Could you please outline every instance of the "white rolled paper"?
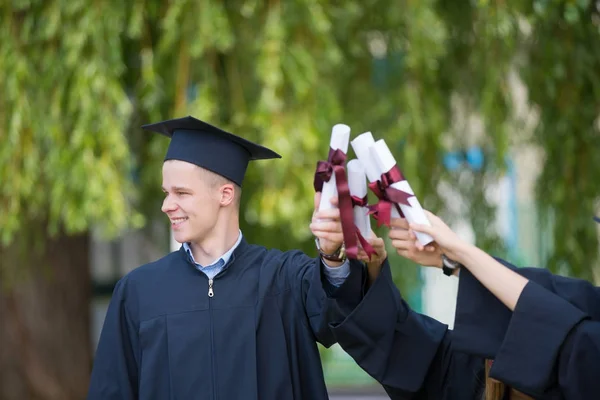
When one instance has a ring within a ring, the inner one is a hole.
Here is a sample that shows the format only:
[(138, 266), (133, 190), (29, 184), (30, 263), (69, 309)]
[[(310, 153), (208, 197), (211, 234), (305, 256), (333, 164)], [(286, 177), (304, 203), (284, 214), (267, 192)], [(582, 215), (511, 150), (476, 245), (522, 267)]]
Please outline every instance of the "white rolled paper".
[[(367, 194), (367, 185), (365, 171), (361, 162), (357, 159), (353, 159), (347, 163), (348, 181), (350, 194), (359, 198), (364, 198)], [(371, 229), (369, 211), (368, 207), (365, 207), (356, 205), (353, 207), (354, 217), (354, 221), (362, 236), (366, 239), (370, 239)]]
[[(350, 136), (350, 127), (343, 124), (337, 124), (333, 126), (330, 141), (330, 148), (334, 150), (340, 150), (345, 154), (347, 154)], [(323, 185), (319, 207), (319, 210), (330, 209), (334, 207), (331, 203), (331, 199), (338, 195), (337, 190), (335, 174), (332, 174), (330, 179), (326, 182)]]
[[(424, 212), (420, 203), (414, 193), (407, 180), (403, 180), (392, 184), (391, 187), (413, 195), (408, 200), (410, 206), (403, 204), (398, 204), (409, 223), (413, 223), (431, 226), (431, 225)], [(397, 164), (395, 159), (389, 149), (384, 140), (380, 139), (373, 145), (369, 148), (371, 156), (383, 173), (390, 171)], [(433, 242), (433, 238), (427, 234), (419, 232), (415, 232), (419, 242), (423, 245)]]
[(371, 158), (371, 155), (369, 149), (375, 142), (371, 132), (366, 132), (357, 136), (351, 143), (353, 149), (364, 170), (369, 182), (373, 182), (379, 179), (381, 174), (377, 165)]
[[(371, 132), (365, 132), (354, 139), (351, 143), (353, 149), (358, 159), (361, 163), (364, 169), (369, 182), (374, 182), (379, 180), (383, 172), (377, 163), (373, 158), (369, 150), (375, 143), (374, 139)], [(400, 216), (396, 209), (392, 207), (392, 218), (399, 218)]]

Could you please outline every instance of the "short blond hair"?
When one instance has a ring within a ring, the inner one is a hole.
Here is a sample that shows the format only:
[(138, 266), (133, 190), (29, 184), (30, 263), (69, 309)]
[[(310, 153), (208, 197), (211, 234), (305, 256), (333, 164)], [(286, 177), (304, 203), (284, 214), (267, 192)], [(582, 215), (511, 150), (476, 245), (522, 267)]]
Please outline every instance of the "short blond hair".
[(241, 194), (242, 190), (240, 186), (234, 182), (223, 176), (211, 171), (201, 167), (199, 167), (200, 172), (201, 171), (203, 178), (208, 184), (212, 188), (217, 188), (223, 185), (228, 184), (232, 184), (234, 187), (234, 202), (239, 209), (239, 207), (241, 200)]

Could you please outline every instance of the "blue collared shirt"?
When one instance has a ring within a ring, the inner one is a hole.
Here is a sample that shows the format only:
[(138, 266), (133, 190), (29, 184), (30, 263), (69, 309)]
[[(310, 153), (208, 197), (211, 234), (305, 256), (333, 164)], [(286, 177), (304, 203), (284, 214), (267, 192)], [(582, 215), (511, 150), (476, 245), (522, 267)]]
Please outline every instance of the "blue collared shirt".
[(208, 266), (203, 266), (196, 262), (194, 258), (190, 247), (188, 243), (183, 243), (183, 246), (189, 256), (194, 263), (197, 269), (205, 274), (209, 279), (213, 279), (223, 268), (227, 263), (235, 250), (239, 245), (242, 239), (242, 234), (240, 229), (239, 233), (238, 238), (234, 245), (224, 254)]
[[(235, 244), (224, 254), (208, 266), (203, 266), (196, 262), (194, 258), (190, 247), (188, 243), (183, 243), (183, 247), (194, 263), (197, 269), (205, 274), (210, 279), (212, 279), (220, 272), (230, 259), (233, 253), (240, 243), (242, 239), (242, 233), (240, 229), (238, 238)], [(341, 286), (350, 273), (350, 266), (347, 260), (339, 267), (330, 267), (327, 265), (325, 260), (322, 260), (325, 267), (324, 272), (330, 284), (337, 287)]]

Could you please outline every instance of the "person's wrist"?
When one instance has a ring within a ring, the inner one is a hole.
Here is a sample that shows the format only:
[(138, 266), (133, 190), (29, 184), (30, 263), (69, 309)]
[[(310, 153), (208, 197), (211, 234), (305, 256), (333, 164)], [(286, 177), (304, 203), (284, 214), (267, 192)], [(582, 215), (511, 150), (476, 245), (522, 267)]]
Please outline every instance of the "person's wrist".
[(368, 268), (381, 268), (384, 262), (387, 258), (387, 252), (385, 252), (381, 255), (375, 255), (372, 260), (365, 261), (365, 265), (366, 264)]
[(325, 244), (321, 246), (320, 247), (321, 253), (327, 254), (328, 255), (336, 253), (340, 248), (341, 246), (341, 244)]
[(472, 255), (475, 248), (472, 244), (465, 242), (461, 242), (453, 253), (455, 256), (455, 260), (463, 265), (467, 265)]
[(328, 254), (332, 254), (339, 250), (340, 247), (342, 247), (342, 243), (333, 243), (327, 240), (320, 241), (322, 240), (318, 238), (317, 239), (316, 244), (318, 249), (323, 253)]
[(343, 243), (339, 244), (326, 243), (322, 246), (319, 238), (315, 238), (315, 243), (318, 251), (321, 257), (325, 260), (327, 260), (327, 265), (332, 266), (338, 266), (342, 264), (346, 259), (346, 255), (344, 245)]

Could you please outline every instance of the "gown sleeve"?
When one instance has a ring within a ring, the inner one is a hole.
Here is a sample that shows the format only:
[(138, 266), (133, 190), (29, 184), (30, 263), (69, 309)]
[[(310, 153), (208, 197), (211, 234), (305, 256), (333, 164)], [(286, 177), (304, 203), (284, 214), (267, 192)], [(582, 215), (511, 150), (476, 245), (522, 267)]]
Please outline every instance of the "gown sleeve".
[[(458, 351), (468, 351), (480, 356), (488, 358), (494, 358), (503, 340), (511, 318), (513, 314), (464, 267), (460, 273), (455, 322), (455, 334), (454, 343)], [(501, 263), (552, 293), (568, 302), (594, 320), (600, 321), (600, 288), (596, 287), (587, 281), (555, 275), (542, 268), (517, 268), (503, 260), (497, 259)]]
[(356, 361), (358, 365), (381, 384), (392, 399), (442, 399), (475, 398), (481, 391), (483, 383), (483, 359), (454, 351), (452, 343), (452, 331), (448, 330), (446, 325), (426, 316), (414, 312), (402, 298), (391, 278), (390, 267), (386, 260), (379, 276), (370, 288), (360, 303), (342, 320), (331, 325), (335, 338), (344, 350)]
[(563, 345), (559, 354), (558, 367), (558, 385), (562, 393), (566, 400), (586, 399), (597, 397), (600, 392), (600, 381), (598, 373), (600, 369), (600, 322), (595, 321), (585, 320), (580, 323), (569, 335)]
[[(585, 313), (567, 301), (531, 280), (525, 287), (518, 301), (507, 328), (505, 336), (495, 358), (490, 376), (534, 397), (542, 397), (547, 390), (558, 387), (561, 392), (580, 393), (586, 387), (600, 387), (598, 383), (598, 369), (600, 363), (598, 323), (591, 321)], [(592, 378), (589, 371), (595, 371), (596, 379)]]
[(350, 260), (350, 274), (339, 287), (332, 285), (324, 273), (324, 266), (320, 258), (311, 258), (300, 252), (291, 252), (286, 255), (284, 269), (295, 288), (293, 292), (302, 311), (306, 316), (316, 340), (324, 346), (329, 347), (336, 342), (330, 327), (330, 323), (341, 318), (346, 311), (336, 303), (335, 298), (343, 298), (345, 306), (359, 303), (363, 295), (365, 278), (363, 263), (355, 260)]
[(138, 382), (139, 372), (138, 368), (140, 357), (140, 347), (138, 339), (138, 323), (135, 319), (136, 311), (133, 296), (128, 296), (128, 277), (126, 276), (117, 283), (110, 302), (96, 352), (88, 393), (88, 400), (104, 400), (117, 399), (121, 400), (138, 398)]

